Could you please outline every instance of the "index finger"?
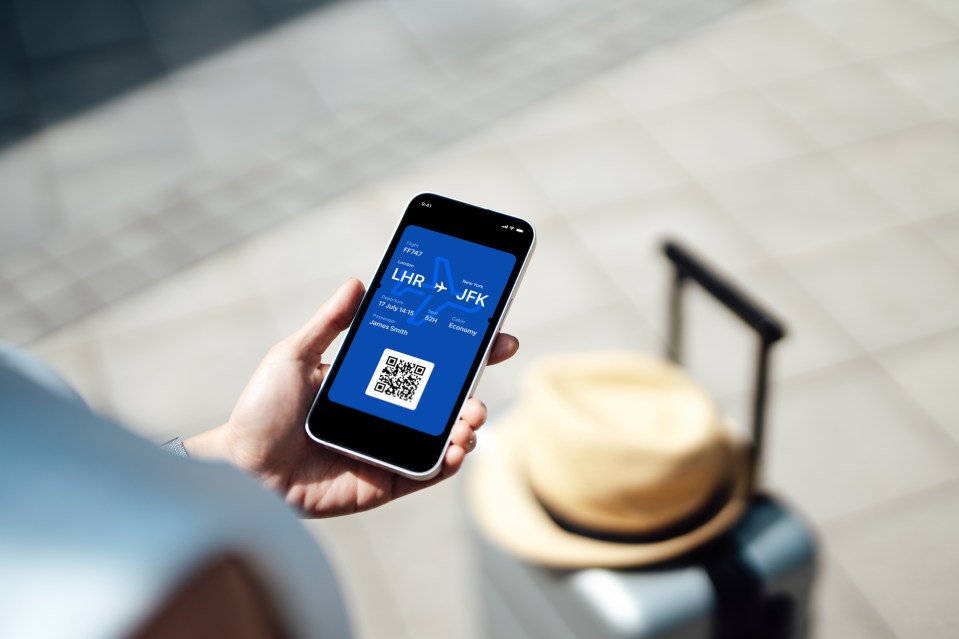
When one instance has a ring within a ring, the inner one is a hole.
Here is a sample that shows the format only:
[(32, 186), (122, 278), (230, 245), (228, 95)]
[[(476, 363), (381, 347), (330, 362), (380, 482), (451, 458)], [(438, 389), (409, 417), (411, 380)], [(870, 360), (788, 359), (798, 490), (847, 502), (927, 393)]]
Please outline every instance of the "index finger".
[(358, 279), (350, 278), (325, 302), (321, 306), (309, 321), (300, 330), (297, 335), (297, 355), (316, 367), (319, 365), (323, 354), (338, 335), (349, 326), (365, 292), (365, 287)]
[(496, 364), (504, 361), (515, 355), (519, 347), (519, 342), (517, 338), (512, 335), (504, 333), (500, 333), (496, 338), (488, 360), (488, 365)]

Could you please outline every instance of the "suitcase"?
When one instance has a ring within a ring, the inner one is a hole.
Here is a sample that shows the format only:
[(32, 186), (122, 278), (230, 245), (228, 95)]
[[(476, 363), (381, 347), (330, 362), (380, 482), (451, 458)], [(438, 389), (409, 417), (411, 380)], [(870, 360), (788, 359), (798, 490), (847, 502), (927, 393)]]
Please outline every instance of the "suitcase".
[(634, 569), (559, 570), (531, 564), (503, 552), (476, 535), (480, 547), (482, 591), (488, 636), (497, 639), (654, 639), (799, 639), (808, 636), (811, 592), (815, 574), (816, 542), (812, 530), (779, 499), (756, 490), (763, 440), (769, 354), (772, 346), (786, 334), (780, 322), (686, 249), (671, 241), (662, 248), (674, 267), (669, 306), (668, 358), (681, 361), (682, 293), (687, 282), (694, 281), (755, 330), (760, 341), (752, 409), (752, 498), (742, 518), (729, 530), (689, 555), (661, 564)]

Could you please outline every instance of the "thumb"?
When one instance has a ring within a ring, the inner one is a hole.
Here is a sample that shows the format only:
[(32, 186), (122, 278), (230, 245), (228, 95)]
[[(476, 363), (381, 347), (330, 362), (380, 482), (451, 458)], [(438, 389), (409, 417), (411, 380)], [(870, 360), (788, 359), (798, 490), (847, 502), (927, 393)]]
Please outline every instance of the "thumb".
[(338, 335), (350, 325), (365, 292), (364, 286), (358, 279), (350, 278), (322, 305), (308, 322), (296, 334), (297, 355), (307, 363), (313, 366), (319, 366), (323, 354)]

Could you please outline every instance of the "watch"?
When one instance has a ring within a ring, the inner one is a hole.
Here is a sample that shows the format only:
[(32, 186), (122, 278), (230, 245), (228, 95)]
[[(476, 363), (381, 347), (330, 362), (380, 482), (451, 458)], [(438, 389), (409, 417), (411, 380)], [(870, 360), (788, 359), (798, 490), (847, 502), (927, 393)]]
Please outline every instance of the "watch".
[(190, 457), (181, 438), (179, 437), (174, 437), (174, 438), (164, 443), (161, 447), (172, 454), (183, 457)]

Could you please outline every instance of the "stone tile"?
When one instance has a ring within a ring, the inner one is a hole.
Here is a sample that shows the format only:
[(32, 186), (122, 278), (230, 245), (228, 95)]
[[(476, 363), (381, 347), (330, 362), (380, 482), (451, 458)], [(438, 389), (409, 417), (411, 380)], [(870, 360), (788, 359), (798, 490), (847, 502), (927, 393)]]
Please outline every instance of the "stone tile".
[(81, 322), (59, 330), (44, 337), (30, 344), (28, 350), (48, 364), (62, 376), (70, 385), (74, 387), (88, 405), (99, 412), (110, 414), (114, 413), (110, 391), (106, 384), (97, 343), (85, 323)]
[(654, 313), (658, 316), (660, 308), (664, 308), (671, 272), (669, 261), (661, 252), (661, 242), (668, 238), (674, 238), (722, 269), (735, 272), (765, 259), (765, 253), (738, 227), (729, 221), (721, 209), (700, 190), (690, 186), (680, 186), (652, 192), (623, 203), (591, 209), (571, 222), (575, 237), (585, 246), (591, 258), (601, 265), (627, 298), (639, 302), (648, 297), (654, 297)]
[(751, 92), (734, 92), (645, 114), (641, 121), (653, 139), (692, 176), (700, 177), (743, 168), (801, 154), (810, 148), (810, 142), (804, 134), (757, 95)]
[(936, 14), (929, 11), (919, 3), (899, 0), (844, 0), (835, 2), (818, 4), (797, 9), (802, 16), (818, 29), (834, 38), (864, 57), (874, 57), (954, 40), (959, 34), (955, 25), (943, 20)]
[(559, 211), (572, 212), (595, 208), (631, 198), (645, 192), (677, 184), (682, 180), (682, 175), (664, 153), (651, 142), (633, 121), (624, 119), (591, 126), (542, 139), (518, 143), (514, 146), (515, 152), (525, 170)]
[(358, 516), (368, 537), (372, 540), (370, 552), (389, 577), (386, 583), (412, 637), (434, 638), (455, 637), (475, 638), (478, 625), (478, 575), (473, 560), (460, 479), (457, 477), (419, 493), (406, 497), (385, 507)]
[(850, 61), (853, 57), (848, 49), (828, 37), (822, 35), (814, 28), (791, 12), (783, 11), (708, 27), (698, 34), (697, 43), (725, 66), (748, 82), (755, 83), (783, 78), (836, 66)]
[(918, 219), (959, 209), (959, 183), (953, 178), (959, 171), (959, 129), (947, 123), (933, 123), (879, 137), (835, 150), (835, 155), (872, 188), (911, 218)]
[[(3, 201), (0, 207), (0, 259), (28, 246), (34, 245), (47, 236), (49, 229), (59, 222), (59, 203), (53, 190), (53, 183), (41, 141), (30, 140), (0, 150), (0, 190), (3, 194)], [(4, 262), (3, 272), (7, 273), (7, 266)]]
[(959, 210), (957, 212), (946, 214), (922, 221), (919, 225), (931, 240), (958, 260), (959, 260)]
[(327, 203), (311, 212), (281, 225), (237, 248), (237, 256), (250, 276), (249, 284), (262, 293), (268, 294), (320, 281), (335, 280), (341, 282), (351, 275), (365, 282), (372, 277), (406, 202), (397, 203), (395, 211), (386, 211), (376, 198), (369, 195), (360, 194), (344, 196)]
[(200, 262), (187, 269), (146, 286), (121, 302), (103, 309), (94, 317), (98, 332), (102, 337), (138, 331), (161, 330), (164, 326), (172, 324), (185, 324), (191, 315), (200, 314), (245, 302), (256, 296), (256, 291), (251, 289), (250, 282), (251, 276), (244, 261), (233, 252), (227, 252)]
[(250, 202), (254, 197), (242, 180), (231, 180), (225, 183), (220, 184), (206, 191), (192, 200), (191, 205), (196, 206), (215, 216), (222, 217), (229, 217), (237, 210)]
[(323, 113), (324, 109), (302, 74), (296, 67), (280, 60), (256, 60), (231, 65), (227, 68), (195, 69), (173, 75), (171, 81), (187, 119), (193, 130), (197, 147), (208, 164), (215, 167), (228, 167), (239, 158), (265, 145), (296, 136)]
[(295, 216), (317, 207), (327, 195), (323, 185), (303, 177), (298, 178), (271, 194), (269, 200), (270, 204), (282, 218)]
[(65, 265), (58, 263), (47, 255), (44, 263), (19, 275), (10, 282), (24, 300), (33, 303), (40, 299), (48, 297), (55, 292), (74, 283), (75, 279)]
[(151, 216), (144, 215), (122, 220), (112, 220), (113, 224), (105, 224), (101, 226), (101, 236), (108, 239), (114, 248), (120, 251), (127, 258), (139, 256), (145, 251), (169, 242), (172, 236), (169, 231)]
[(220, 250), (233, 246), (251, 232), (260, 231), (277, 221), (275, 214), (269, 206), (250, 206), (236, 211), (228, 218), (202, 217), (178, 235), (177, 240), (199, 255), (216, 255)]
[(374, 639), (385, 636), (406, 638), (415, 636), (409, 633), (404, 616), (390, 585), (393, 578), (378, 559), (375, 550), (377, 543), (383, 536), (381, 531), (371, 536), (361, 516), (304, 521), (304, 525), (314, 535), (334, 567), (341, 592), (344, 597), (354, 634), (359, 639)]
[(206, 219), (217, 219), (221, 217), (212, 212), (197, 201), (184, 200), (151, 212), (151, 221), (160, 227), (172, 237), (181, 236), (186, 233), (200, 222)]
[[(296, 62), (303, 68), (325, 105), (337, 109), (364, 102), (412, 79), (418, 79), (430, 66), (426, 55), (383, 2), (333, 3), (322, 11), (307, 14), (280, 30), (278, 37), (288, 48)], [(358, 39), (363, 41), (363, 46), (355, 46)]]
[(959, 272), (948, 258), (933, 250), (929, 241), (914, 228), (906, 226), (866, 236), (857, 240), (804, 254), (784, 261), (786, 268), (821, 306), (855, 340), (869, 350), (904, 342), (953, 327), (959, 322), (959, 298), (954, 294), (959, 288)]
[(6, 280), (0, 279), (0, 313), (5, 314), (23, 305), (24, 297)]
[(50, 319), (41, 314), (38, 310), (29, 305), (22, 305), (12, 309), (5, 309), (4, 313), (0, 318), (0, 339), (11, 342), (16, 345), (26, 345), (53, 330), (55, 326)]
[(567, 135), (579, 129), (602, 125), (612, 120), (621, 120), (626, 113), (613, 97), (607, 94), (607, 85), (616, 83), (603, 81), (587, 81), (562, 93), (531, 104), (485, 127), (480, 131), (455, 144), (451, 152), (460, 147), (467, 152), (478, 150), (491, 150), (500, 152), (510, 144), (539, 138), (546, 139), (558, 135)]
[(94, 336), (98, 340), (106, 379), (118, 418), (139, 434), (146, 436), (169, 431), (172, 425), (197, 423), (206, 420), (210, 427), (226, 419), (233, 405), (259, 361), (270, 346), (267, 318), (261, 304), (253, 301), (199, 311), (165, 322), (118, 331), (99, 326), (94, 326)]
[(237, 181), (242, 183), (245, 189), (258, 199), (270, 200), (275, 195), (294, 185), (301, 177), (294, 168), (281, 161), (260, 166), (240, 176)]
[(531, 329), (547, 320), (554, 320), (587, 311), (619, 299), (619, 292), (581, 245), (571, 238), (567, 229), (558, 222), (548, 222), (537, 227), (537, 245), (519, 291), (510, 309), (507, 324), (509, 330), (522, 332)]
[(21, 276), (42, 268), (50, 261), (50, 254), (38, 247), (15, 250), (12, 254), (0, 258), (0, 278), (6, 281), (7, 285)]
[[(765, 468), (765, 475), (771, 488), (791, 496), (817, 524), (826, 524), (896, 499), (905, 499), (916, 492), (955, 478), (959, 475), (959, 448), (906, 398), (903, 393), (867, 360), (840, 366), (778, 385), (771, 396)], [(854, 574), (856, 584), (865, 585)]]
[(955, 80), (959, 75), (959, 42), (950, 42), (945, 44), (911, 51), (877, 61), (876, 67), (899, 86), (914, 96), (933, 106), (941, 114), (947, 117), (959, 117), (959, 84)]
[(867, 64), (856, 64), (831, 69), (788, 79), (763, 86), (762, 90), (778, 107), (822, 145), (831, 146), (865, 139), (878, 135), (903, 129), (937, 119), (937, 115), (921, 102), (912, 97)]
[(901, 637), (926, 637), (932, 639), (952, 637), (959, 622), (959, 611), (954, 604), (959, 593), (955, 577), (959, 568), (959, 550), (954, 542), (959, 532), (959, 483), (952, 481), (876, 509), (829, 531), (829, 543), (839, 563), (855, 582), (894, 633)]
[(101, 218), (132, 207), (146, 196), (171, 185), (188, 175), (199, 166), (189, 131), (164, 83), (160, 83), (47, 129), (44, 138), (56, 179), (56, 183), (65, 214), (73, 221)]
[[(0, 118), (0, 146), (6, 146), (15, 144), (26, 138), (30, 137), (38, 128), (39, 124), (32, 113)], [(26, 82), (20, 85), (21, 96), (7, 94), (9, 101), (6, 105), (0, 104), (0, 108), (20, 109), (24, 104), (20, 101), (26, 99)], [(6, 87), (10, 90), (16, 92), (17, 88)]]
[(496, 40), (515, 32), (521, 27), (529, 24), (529, 16), (519, 4), (505, 0), (498, 0), (459, 7), (458, 11), (450, 11), (442, 0), (421, 0), (417, 2), (407, 2), (396, 0), (384, 0), (387, 7), (391, 10), (402, 25), (412, 33), (420, 45), (440, 64), (446, 64), (492, 45)]
[(37, 57), (68, 53), (76, 50), (115, 42), (121, 40), (142, 38), (145, 34), (134, 4), (120, 0), (91, 0), (81, 3), (64, 3), (53, 6), (49, 4), (19, 0), (15, 3), (17, 20), (22, 39), (22, 46), (27, 56)]
[(97, 307), (117, 301), (129, 294), (136, 292), (153, 282), (153, 277), (149, 270), (134, 264), (125, 263), (111, 265), (97, 271), (84, 279), (84, 284), (91, 289), (99, 302)]
[(856, 585), (832, 556), (829, 547), (824, 544), (821, 550), (823, 554), (818, 566), (819, 572), (813, 592), (814, 599), (812, 612), (813, 628), (812, 636), (822, 639), (894, 639), (894, 635)]
[(254, 35), (268, 24), (266, 17), (258, 9), (254, 0), (216, 0), (198, 3), (181, 0), (138, 0), (139, 10), (150, 34), (153, 45), (167, 69), (174, 69), (232, 44), (241, 39)]
[(309, 16), (311, 12), (322, 9), (323, 6), (327, 4), (327, 0), (256, 0), (257, 6), (271, 18), (273, 22), (279, 25), (286, 21), (293, 21)]
[(98, 237), (94, 236), (88, 240), (79, 239), (72, 241), (61, 250), (55, 250), (51, 251), (70, 273), (78, 277), (85, 277), (124, 261), (127, 255), (110, 237)]
[[(0, 59), (0, 120), (15, 121), (19, 119), (26, 120), (31, 119), (31, 99), (29, 81), (25, 68), (18, 61), (9, 61)], [(0, 142), (5, 144), (8, 137), (14, 137), (16, 133), (15, 128), (0, 137)]]
[(46, 123), (52, 123), (83, 112), (132, 89), (159, 78), (162, 68), (148, 42), (141, 40), (125, 40), (105, 45), (77, 50), (67, 55), (32, 59), (28, 65), (36, 102), (35, 111), (37, 119)]
[(31, 302), (42, 315), (48, 319), (52, 327), (63, 326), (85, 316), (99, 307), (102, 303), (101, 299), (93, 287), (84, 282), (69, 281), (60, 288), (55, 289), (46, 295), (32, 295)]
[(727, 213), (772, 256), (781, 257), (854, 238), (902, 222), (901, 215), (862, 183), (842, 165), (826, 153), (812, 153), (727, 174), (703, 181), (704, 189), (719, 202)]
[(615, 67), (598, 78), (598, 83), (624, 107), (640, 113), (695, 101), (744, 88), (742, 81), (703, 50), (698, 41), (678, 40), (651, 49)]
[(168, 276), (176, 273), (181, 269), (197, 262), (201, 257), (190, 246), (171, 238), (166, 238), (140, 250), (135, 257), (135, 263), (150, 274), (155, 279)]
[(6, 46), (0, 48), (0, 60), (9, 61), (20, 59), (23, 53), (9, 43), (14, 42), (14, 38), (18, 38), (19, 27), (16, 23), (16, 10), (13, 3), (4, 3), (0, 8), (0, 33)]
[(92, 224), (81, 223), (72, 226), (65, 232), (52, 234), (42, 247), (42, 251), (55, 261), (61, 260), (66, 270), (71, 272), (78, 267), (82, 268), (85, 260), (80, 258), (75, 264), (71, 258), (75, 253), (89, 246), (102, 242), (104, 238), (104, 234)]
[(956, 363), (959, 359), (959, 332), (954, 328), (947, 332), (878, 353), (875, 357), (885, 372), (895, 380), (926, 413), (935, 419), (937, 423), (959, 443), (959, 399), (954, 391)]
[[(449, 97), (432, 101), (428, 98), (422, 102), (403, 103), (396, 110), (401, 130), (380, 142), (390, 152), (408, 158), (422, 155), (422, 151), (430, 150), (441, 143), (454, 141), (486, 125), (515, 108), (508, 100), (496, 94), (496, 87), (489, 87), (489, 77), (477, 77), (459, 81), (443, 83), (435, 90), (440, 93), (450, 93)], [(373, 116), (374, 120), (382, 116)], [(408, 145), (414, 152), (410, 152)]]
[(715, 24), (719, 26), (749, 22), (762, 18), (767, 18), (785, 12), (789, 12), (796, 6), (796, 2), (823, 1), (821, 0), (757, 0), (752, 2), (744, 2), (730, 10), (716, 19)]
[(920, 0), (920, 3), (928, 8), (934, 13), (951, 20), (955, 23), (959, 24), (959, 7), (951, 0)]

